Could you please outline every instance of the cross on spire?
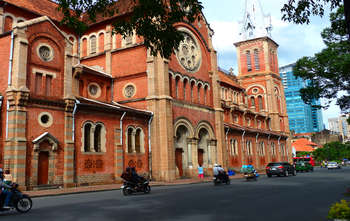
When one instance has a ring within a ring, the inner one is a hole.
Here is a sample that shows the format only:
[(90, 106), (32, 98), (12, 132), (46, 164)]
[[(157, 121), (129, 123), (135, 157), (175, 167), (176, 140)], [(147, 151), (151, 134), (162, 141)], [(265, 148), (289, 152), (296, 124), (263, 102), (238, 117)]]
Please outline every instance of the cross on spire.
[(271, 38), (271, 32), (272, 28), (271, 21), (271, 17), (270, 15), (266, 15), (264, 14), (259, 0), (245, 0), (245, 9), (243, 21), (239, 22), (243, 25), (242, 26), (240, 34), (240, 40), (243, 41), (266, 36)]

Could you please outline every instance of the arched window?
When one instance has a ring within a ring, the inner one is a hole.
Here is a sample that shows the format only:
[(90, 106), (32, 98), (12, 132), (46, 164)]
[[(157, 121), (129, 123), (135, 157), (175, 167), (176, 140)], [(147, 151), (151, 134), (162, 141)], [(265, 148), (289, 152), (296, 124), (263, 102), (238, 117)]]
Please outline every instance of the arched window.
[(262, 96), (258, 96), (258, 101), (259, 111), (263, 110), (264, 108)]
[(265, 154), (265, 146), (263, 141), (259, 143), (259, 154), (260, 156), (264, 156)]
[(96, 53), (97, 49), (95, 48), (97, 47), (96, 40), (96, 36), (94, 35), (90, 37), (90, 54), (92, 54)]
[(204, 104), (207, 104), (208, 103), (207, 98), (208, 94), (207, 96), (208, 91), (208, 87), (206, 85), (204, 88)]
[(186, 91), (187, 87), (186, 89), (188, 83), (187, 79), (184, 79), (183, 84), (183, 96), (185, 101), (186, 99)]
[(104, 50), (104, 33), (100, 33), (98, 37), (99, 37), (99, 41), (98, 48), (99, 52), (103, 52)]
[(179, 85), (180, 79), (181, 78), (177, 77), (175, 79), (175, 97), (178, 98), (179, 98)]
[(4, 27), (4, 32), (7, 32), (12, 30), (13, 22), (14, 19), (10, 16), (6, 16), (5, 18)]
[(82, 39), (81, 55), (81, 57), (83, 57), (87, 56), (87, 48), (88, 42), (86, 37)]
[(82, 132), (84, 136), (83, 139), (83, 143), (81, 149), (82, 152), (106, 152), (106, 146), (105, 148), (106, 143), (105, 139), (106, 131), (104, 125), (101, 123), (94, 124), (89, 122), (84, 124), (83, 128), (83, 132)]
[(132, 141), (133, 133), (133, 129), (131, 128), (130, 127), (127, 131), (127, 138), (128, 136), (127, 140), (128, 144), (127, 145), (127, 152), (129, 153), (133, 153), (133, 146)]
[(250, 51), (247, 51), (246, 53), (247, 67), (248, 72), (252, 71), (251, 56)]
[(91, 151), (90, 146), (90, 142), (91, 136), (90, 138), (91, 130), (92, 125), (89, 123), (88, 123), (84, 125), (84, 152), (89, 152)]
[(98, 124), (99, 125), (96, 125), (94, 132), (94, 148), (95, 152), (101, 152), (101, 140), (102, 126)]
[(251, 99), (251, 106), (254, 107), (255, 107), (255, 98), (253, 97), (249, 98)]
[(273, 142), (271, 142), (271, 152), (272, 156), (275, 156), (276, 154), (275, 143)]
[(238, 154), (238, 144), (237, 140), (233, 139), (231, 139), (231, 153), (233, 156), (237, 156)]
[(260, 70), (259, 56), (259, 52), (258, 49), (255, 49), (254, 52), (254, 56), (255, 70)]
[(191, 102), (195, 101), (194, 100), (193, 96), (194, 97), (193, 91), (194, 93), (194, 88), (195, 82), (191, 82)]
[(252, 149), (252, 145), (251, 141), (247, 140), (246, 143), (247, 155), (250, 156), (253, 154), (252, 151), (253, 153)]
[(239, 119), (238, 120), (238, 115), (236, 113), (234, 116), (234, 123), (238, 123)]
[(136, 153), (140, 153), (141, 151), (141, 147), (140, 143), (141, 139), (141, 132), (138, 128), (138, 130), (136, 130), (135, 137), (135, 149)]
[(198, 103), (201, 103), (201, 86), (203, 85), (199, 84), (198, 87), (198, 95), (197, 93), (198, 97)]
[(135, 131), (135, 128), (131, 127), (129, 127), (127, 131), (127, 153), (145, 153), (144, 142), (144, 134), (141, 128), (137, 128)]

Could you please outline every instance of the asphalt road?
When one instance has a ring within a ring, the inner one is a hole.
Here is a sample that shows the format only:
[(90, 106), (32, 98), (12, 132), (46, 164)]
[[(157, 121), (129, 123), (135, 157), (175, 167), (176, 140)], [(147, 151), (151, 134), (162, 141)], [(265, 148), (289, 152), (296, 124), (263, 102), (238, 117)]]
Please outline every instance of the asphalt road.
[(297, 220), (318, 221), (326, 220), (327, 213), (331, 204), (343, 198), (350, 200), (350, 196), (346, 198), (343, 194), (350, 185), (350, 167), (339, 170), (315, 169), (314, 173), (299, 173), (294, 177), (271, 177), (261, 176), (257, 182), (253, 181), (247, 182), (242, 179), (233, 179), (230, 185), (215, 186), (211, 183), (206, 183), (187, 185), (153, 187), (151, 194), (147, 195), (142, 194), (123, 197), (119, 191), (112, 191), (37, 198), (33, 199), (34, 205), (32, 210), (27, 214), (20, 214), (13, 211), (0, 214), (0, 220), (47, 221), (73, 221), (82, 220), (86, 221), (109, 220), (117, 221), (130, 220), (162, 220), (173, 221), (177, 220), (200, 221), (214, 220), (275, 221), (293, 221)]

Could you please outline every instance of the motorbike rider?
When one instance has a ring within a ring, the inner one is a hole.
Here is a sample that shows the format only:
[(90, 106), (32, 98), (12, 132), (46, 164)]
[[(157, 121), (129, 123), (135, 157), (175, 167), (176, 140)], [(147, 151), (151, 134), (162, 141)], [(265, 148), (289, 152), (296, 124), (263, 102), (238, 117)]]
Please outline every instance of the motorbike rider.
[(9, 190), (13, 187), (4, 182), (4, 175), (3, 170), (4, 169), (0, 168), (0, 196), (2, 195), (6, 196), (3, 208), (6, 209), (10, 209), (9, 204), (12, 194), (13, 193)]
[(215, 177), (221, 180), (224, 180), (226, 177), (225, 170), (220, 166), (222, 165), (214, 164), (213, 172), (214, 176)]
[(138, 186), (141, 182), (141, 181), (143, 178), (139, 176), (136, 172), (135, 168), (133, 167), (127, 167), (125, 173), (124, 171), (121, 177), (122, 178), (127, 181), (131, 183), (133, 187)]

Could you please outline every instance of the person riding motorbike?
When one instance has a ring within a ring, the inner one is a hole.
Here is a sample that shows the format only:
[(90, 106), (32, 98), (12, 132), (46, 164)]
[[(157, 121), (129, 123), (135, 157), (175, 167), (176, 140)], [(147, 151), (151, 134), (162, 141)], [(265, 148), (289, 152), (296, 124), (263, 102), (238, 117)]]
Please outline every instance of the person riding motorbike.
[(213, 173), (215, 178), (216, 177), (218, 179), (223, 181), (227, 179), (228, 178), (226, 173), (224, 169), (220, 166), (222, 165), (214, 164)]
[(10, 209), (9, 204), (12, 194), (13, 193), (9, 190), (13, 187), (4, 182), (4, 175), (3, 170), (4, 169), (0, 168), (0, 196), (2, 195), (6, 197), (5, 200), (3, 208), (6, 209)]
[(133, 187), (139, 187), (144, 179), (144, 178), (139, 176), (136, 172), (135, 168), (133, 167), (127, 167), (125, 172), (122, 174), (121, 178), (122, 178), (132, 184)]

